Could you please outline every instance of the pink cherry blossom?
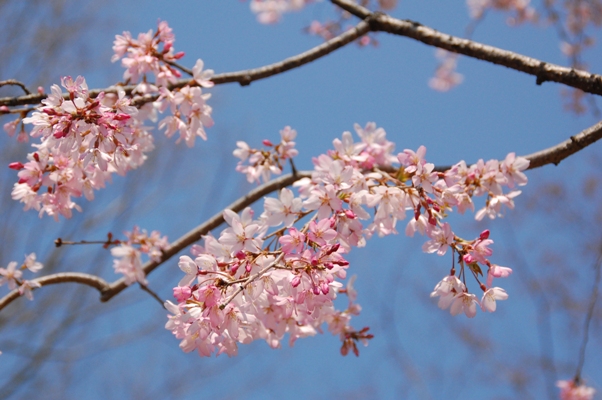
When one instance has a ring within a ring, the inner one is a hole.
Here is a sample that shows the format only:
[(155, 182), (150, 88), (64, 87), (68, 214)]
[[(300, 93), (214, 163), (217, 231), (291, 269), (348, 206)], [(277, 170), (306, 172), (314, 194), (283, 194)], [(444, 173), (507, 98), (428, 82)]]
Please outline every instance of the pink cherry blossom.
[(501, 166), (503, 174), (507, 179), (509, 188), (513, 188), (515, 185), (522, 186), (526, 185), (527, 181), (526, 175), (522, 171), (527, 169), (529, 165), (529, 161), (526, 159), (521, 157), (517, 157), (513, 151), (507, 155)]
[(469, 252), (465, 257), (465, 261), (469, 263), (475, 262), (479, 262), (485, 264), (488, 262), (486, 257), (489, 257), (494, 252), (488, 246), (492, 244), (493, 240), (489, 239), (483, 240), (478, 239), (472, 247), (472, 248)]
[(443, 223), (441, 228), (437, 227), (432, 227), (431, 225), (427, 225), (426, 231), (431, 240), (427, 242), (423, 245), (423, 251), (428, 253), (432, 253), (437, 252), (437, 254), (441, 256), (445, 254), (449, 246), (453, 244), (454, 240), (454, 234), (451, 230), (451, 226), (447, 223)]
[(439, 297), (438, 306), (441, 309), (446, 309), (450, 307), (454, 300), (457, 295), (465, 291), (465, 286), (456, 276), (450, 275), (444, 278), (436, 285), (433, 291), (430, 295), (430, 297)]
[(596, 391), (594, 388), (581, 384), (577, 383), (573, 380), (559, 380), (556, 384), (557, 387), (560, 388), (560, 392), (559, 396), (561, 400), (592, 400)]
[(214, 86), (214, 83), (209, 79), (214, 75), (214, 71), (210, 69), (203, 71), (204, 62), (199, 58), (192, 70), (193, 74), (193, 78), (200, 86), (208, 88)]
[(276, 226), (284, 223), (285, 226), (291, 226), (300, 213), (302, 206), (302, 198), (295, 198), (293, 193), (290, 189), (284, 188), (280, 191), (279, 200), (272, 198), (266, 198), (264, 202), (265, 213), (261, 216), (266, 219), (266, 223), (271, 226)]
[(456, 71), (457, 55), (446, 51), (442, 49), (438, 49), (436, 52), (436, 57), (440, 60), (434, 76), (429, 81), (429, 86), (433, 89), (442, 92), (448, 91), (463, 82), (463, 76)]
[(17, 285), (17, 281), (21, 278), (22, 274), (21, 270), (17, 269), (17, 262), (12, 261), (8, 264), (7, 268), (0, 268), (0, 286), (7, 283), (10, 290), (16, 289)]
[(36, 256), (35, 252), (25, 256), (24, 266), (29, 270), (34, 273), (36, 273), (42, 269), (43, 268), (43, 264), (37, 261), (36, 260)]
[(512, 269), (507, 267), (499, 266), (494, 264), (490, 264), (487, 277), (487, 284), (486, 282), (487, 287), (491, 287), (494, 276), (496, 278), (503, 278), (507, 277), (512, 273)]
[(31, 301), (33, 300), (33, 296), (32, 291), (34, 288), (38, 288), (41, 287), (41, 284), (35, 281), (23, 280), (20, 285), (18, 289), (20, 295), (24, 296)]
[(466, 293), (466, 292), (455, 296), (450, 308), (450, 313), (454, 316), (464, 312), (467, 317), (472, 318), (476, 315), (476, 306), (479, 304), (474, 294)]
[(495, 287), (491, 288), (484, 292), (481, 302), (481, 307), (483, 311), (494, 312), (496, 309), (496, 300), (506, 300), (508, 297), (508, 295), (503, 288)]
[(288, 235), (283, 235), (280, 239), (279, 237), (279, 242), (282, 246), (282, 251), (286, 254), (290, 254), (294, 251), (298, 253), (302, 251), (304, 245), (305, 239), (305, 235), (292, 226), (288, 231)]

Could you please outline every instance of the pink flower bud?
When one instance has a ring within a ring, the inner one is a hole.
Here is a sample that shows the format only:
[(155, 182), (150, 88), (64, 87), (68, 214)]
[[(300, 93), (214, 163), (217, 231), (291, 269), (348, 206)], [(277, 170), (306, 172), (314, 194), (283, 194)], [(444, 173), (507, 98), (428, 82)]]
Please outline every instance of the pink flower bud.
[(191, 295), (191, 288), (187, 286), (183, 286), (185, 287), (174, 287), (173, 290), (173, 295), (176, 300), (180, 303), (186, 301)]
[(232, 274), (235, 274), (237, 271), (240, 265), (239, 263), (235, 263), (231, 266), (230, 270), (231, 269)]
[(292, 280), (291, 283), (292, 287), (296, 287), (300, 284), (301, 280), (299, 276), (295, 276)]
[(489, 238), (490, 231), (488, 230), (483, 230), (485, 231), (481, 232), (480, 237), (481, 240), (484, 240)]
[(244, 260), (246, 258), (246, 254), (241, 250), (242, 251), (238, 251), (235, 255), (236, 258), (240, 260)]
[(9, 166), (10, 169), (19, 170), (23, 168), (25, 166), (22, 163), (18, 162), (12, 162), (14, 163), (10, 163)]
[(173, 58), (176, 59), (181, 59), (183, 56), (184, 58), (185, 52), (181, 51), (174, 54)]
[(347, 218), (351, 219), (355, 219), (356, 217), (355, 213), (353, 211), (349, 210), (345, 210), (345, 214)]
[(321, 286), (321, 290), (323, 294), (328, 294), (329, 290), (329, 286), (327, 282), (323, 281), (322, 281), (320, 285)]
[(270, 147), (273, 146), (272, 142), (267, 139), (264, 139), (262, 142), (264, 146)]
[(330, 255), (335, 252), (340, 248), (340, 243), (337, 243), (333, 245), (326, 251), (325, 255)]
[(313, 286), (312, 290), (315, 296), (316, 295), (320, 295), (321, 292), (319, 287), (317, 286)]
[(463, 260), (468, 264), (473, 263), (475, 261), (472, 255), (468, 254), (467, 254), (463, 256)]
[(45, 92), (43, 87), (42, 86), (38, 86), (37, 91), (40, 94), (44, 94)]

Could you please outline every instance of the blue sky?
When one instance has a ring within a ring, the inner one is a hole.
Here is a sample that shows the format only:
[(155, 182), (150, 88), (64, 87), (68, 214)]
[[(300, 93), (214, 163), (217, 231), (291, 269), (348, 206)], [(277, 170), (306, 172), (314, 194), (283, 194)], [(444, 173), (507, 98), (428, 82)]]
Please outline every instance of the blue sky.
[[(449, 259), (421, 253), (423, 238), (391, 237), (371, 240), (366, 248), (352, 252), (349, 274), (358, 274), (357, 286), (363, 311), (354, 323), (355, 327), (370, 326), (375, 337), (358, 358), (339, 356), (339, 339), (326, 334), (298, 341), (293, 348), (272, 349), (260, 342), (241, 347), (238, 358), (205, 358), (183, 353), (164, 326), (166, 312), (147, 295), (134, 286), (106, 304), (97, 302), (97, 293), (87, 288), (53, 286), (37, 291), (35, 302), (13, 302), (0, 332), (0, 376), (8, 377), (45, 348), (51, 348), (45, 364), (34, 367), (32, 381), (13, 392), (15, 399), (31, 395), (35, 383), (46, 387), (50, 397), (110, 398), (127, 396), (153, 398), (431, 398), (546, 398), (551, 376), (541, 369), (541, 354), (552, 358), (558, 378), (569, 379), (574, 372), (582, 330), (582, 309), (592, 288), (594, 255), (585, 245), (602, 236), (599, 222), (600, 189), (591, 197), (582, 196), (582, 182), (589, 177), (599, 182), (600, 150), (599, 143), (555, 167), (548, 166), (529, 174), (530, 183), (516, 200), (517, 210), (494, 222), (475, 223), (471, 215), (452, 219), (461, 236), (474, 237), (485, 227), (492, 230), (495, 263), (512, 267), (515, 273), (503, 283), (511, 297), (492, 315), (481, 313), (471, 320), (439, 310), (428, 294), (449, 269)], [(115, 279), (109, 254), (95, 249), (53, 249), (53, 238), (91, 239), (130, 229), (135, 224), (150, 230), (157, 229), (173, 240), (254, 187), (234, 171), (237, 160), (230, 155), (238, 139), (257, 146), (263, 138), (278, 139), (278, 131), (288, 124), (298, 131), (298, 169), (311, 168), (311, 158), (325, 152), (342, 132), (372, 120), (384, 128), (399, 151), (427, 146), (427, 160), (439, 164), (503, 157), (511, 150), (523, 155), (557, 144), (598, 121), (591, 115), (577, 116), (563, 111), (559, 85), (551, 83), (536, 86), (534, 77), (476, 60), (459, 58), (459, 71), (465, 76), (463, 84), (447, 93), (434, 92), (426, 85), (436, 66), (435, 49), (405, 38), (380, 34), (378, 48), (350, 45), (299, 69), (242, 87), (232, 83), (211, 88), (215, 126), (208, 130), (209, 140), (189, 149), (159, 136), (148, 166), (115, 181), (92, 202), (81, 201), (84, 213), (58, 223), (6, 206), (2, 214), (19, 225), (14, 245), (0, 259), (3, 264), (34, 250), (43, 260), (64, 257), (53, 271), (94, 271), (108, 280)], [(218, 73), (257, 67), (300, 53), (321, 42), (302, 32), (312, 19), (328, 16), (331, 5), (321, 2), (298, 14), (287, 14), (280, 25), (258, 25), (245, 2), (137, 1), (102, 9), (98, 17), (110, 23), (96, 30), (89, 44), (100, 56), (86, 72), (67, 65), (46, 88), (63, 76), (85, 74), (90, 87), (105, 87), (121, 78), (122, 68), (109, 62), (113, 37), (126, 29), (135, 34), (155, 28), (158, 19), (168, 21), (176, 36), (176, 49), (187, 52), (182, 63), (191, 67), (198, 57)], [(475, 40), (564, 65), (554, 30), (531, 26), (507, 27), (504, 16), (492, 14), (476, 29)], [(403, 1), (392, 15), (415, 20), (447, 33), (461, 36), (469, 18), (464, 2)], [(594, 321), (583, 375), (594, 386), (602, 390), (600, 318)], [(174, 259), (149, 276), (150, 285), (166, 300), (182, 275)], [(529, 283), (534, 276), (542, 285), (551, 313), (542, 316), (542, 294)], [(591, 51), (586, 57), (592, 71), (599, 71), (602, 59)], [(47, 314), (36, 315), (36, 301), (55, 304)], [(542, 190), (555, 184), (565, 187), (562, 199)], [(10, 193), (3, 194), (2, 205), (10, 201)], [(11, 385), (1, 377), (0, 385)]]

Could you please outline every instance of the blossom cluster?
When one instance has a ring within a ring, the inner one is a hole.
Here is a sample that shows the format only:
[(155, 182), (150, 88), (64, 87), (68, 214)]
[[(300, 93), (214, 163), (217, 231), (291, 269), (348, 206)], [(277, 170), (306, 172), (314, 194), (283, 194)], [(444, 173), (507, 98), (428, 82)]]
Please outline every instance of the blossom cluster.
[(31, 136), (40, 138), (40, 143), (32, 145), (36, 150), (28, 155), (28, 162), (24, 164), (17, 162), (10, 164), (10, 168), (18, 170), (19, 181), (13, 187), (12, 198), (24, 203), (26, 210), (32, 208), (40, 212), (40, 216), (45, 213), (58, 219), (59, 214), (69, 218), (73, 208), (80, 208), (71, 198), (84, 196), (89, 200), (94, 198), (93, 190), (103, 188), (114, 171), (122, 175), (143, 163), (146, 153), (153, 148), (152, 138), (140, 120), (138, 110), (133, 107), (123, 91), (119, 91), (118, 96), (101, 94), (90, 99), (87, 84), (82, 76), (74, 80), (70, 77), (62, 78), (62, 86), (68, 91), (68, 99), (64, 98), (58, 85), (52, 85), (52, 92), (32, 116), (24, 119), (24, 123), (33, 125)]
[(37, 261), (35, 252), (30, 254), (26, 256), (24, 261), (19, 268), (18, 263), (13, 261), (9, 263), (6, 268), (0, 268), (0, 286), (7, 284), (10, 290), (18, 289), (20, 295), (24, 296), (30, 300), (33, 300), (32, 289), (40, 287), (38, 282), (22, 279), (24, 269), (26, 269), (35, 274), (43, 268), (43, 264)]
[[(160, 20), (157, 30), (139, 34), (136, 40), (128, 31), (115, 37), (113, 62), (121, 59), (126, 83), (138, 83), (130, 95), (118, 86), (115, 93), (100, 92), (96, 97), (91, 96), (84, 78), (80, 76), (74, 80), (70, 77), (62, 78), (61, 83), (67, 94), (63, 94), (59, 85), (52, 85), (50, 94), (31, 116), (23, 119), (22, 123), (34, 125), (30, 136), (40, 138), (40, 143), (32, 145), (36, 150), (29, 154), (27, 163), (14, 162), (8, 166), (18, 171), (19, 182), (13, 187), (12, 198), (25, 204), (25, 209), (33, 209), (58, 219), (60, 215), (70, 218), (74, 209), (81, 209), (72, 199), (83, 196), (90, 200), (94, 198), (94, 190), (103, 188), (114, 172), (123, 175), (142, 164), (154, 146), (150, 128), (144, 125), (146, 120), (157, 121), (157, 113), (170, 110), (171, 114), (159, 122), (159, 126), (169, 138), (178, 131), (181, 139), (190, 147), (194, 145), (196, 136), (207, 139), (205, 128), (213, 126), (212, 109), (206, 102), (210, 95), (202, 92), (202, 88), (212, 87), (213, 70), (203, 70), (203, 61), (199, 59), (192, 70), (192, 79), (178, 87), (174, 87), (182, 73), (173, 64), (185, 54), (173, 52), (174, 35), (166, 22)], [(7, 132), (14, 135), (17, 126), (21, 119), (5, 124)], [(149, 83), (149, 74), (154, 75), (155, 83)]]
[[(202, 60), (198, 59), (192, 70), (192, 80), (181, 87), (174, 87), (181, 75), (180, 71), (174, 66), (176, 61), (184, 56), (183, 52), (174, 53), (173, 44), (176, 38), (165, 21), (159, 21), (158, 28), (155, 32), (140, 33), (135, 40), (128, 31), (116, 36), (113, 48), (115, 53), (112, 59), (113, 63), (122, 58), (122, 66), (126, 68), (123, 78), (127, 81), (140, 82), (133, 91), (135, 100), (139, 100), (141, 96), (159, 93), (159, 97), (154, 103), (154, 110), (162, 113), (169, 109), (172, 115), (165, 117), (159, 124), (159, 128), (165, 130), (165, 134), (170, 138), (176, 131), (181, 135), (179, 140), (184, 140), (189, 147), (193, 146), (197, 136), (206, 139), (205, 127), (210, 127), (214, 124), (211, 117), (212, 109), (205, 101), (210, 98), (211, 94), (203, 93), (201, 87), (212, 87), (214, 83), (210, 80), (213, 75), (213, 70), (203, 70), (204, 64)], [(155, 84), (149, 84), (146, 77), (150, 73), (154, 74)]]
[(168, 248), (169, 244), (167, 236), (161, 237), (160, 232), (153, 230), (149, 236), (146, 230), (140, 230), (136, 225), (131, 232), (124, 232), (128, 240), (118, 242), (118, 246), (111, 249), (112, 256), (116, 258), (114, 261), (114, 269), (116, 273), (123, 274), (127, 285), (137, 282), (143, 285), (147, 284), (145, 273), (143, 269), (142, 258), (142, 254), (146, 254), (150, 260), (157, 262), (161, 261), (162, 251)]
[[(291, 345), (296, 339), (315, 334), (325, 322), (330, 332), (339, 335), (343, 342), (342, 353), (357, 352), (356, 341), (364, 342), (372, 337), (366, 328), (356, 332), (350, 325), (350, 318), (359, 312), (352, 280), (344, 290), (341, 280), (345, 279), (349, 264), (345, 257), (353, 247), (361, 247), (375, 234), (382, 236), (397, 233), (396, 225), (409, 212), (412, 216), (406, 227), (406, 234), (413, 235), (417, 232), (429, 236), (423, 251), (443, 255), (449, 249), (458, 256), (460, 266), (458, 276), (453, 266), (451, 274), (436, 286), (433, 296), (440, 296), (439, 305), (455, 314), (462, 312), (472, 318), (477, 299), (465, 286), (466, 277), (472, 274), (485, 294), (480, 306), (486, 311), (495, 312), (496, 301), (507, 298), (505, 290), (492, 286), (493, 278), (509, 276), (511, 269), (492, 264), (488, 258), (492, 253), (488, 230), (471, 242), (454, 235), (448, 223), (441, 222), (454, 208), (462, 213), (468, 209), (474, 210), (472, 196), (486, 196), (486, 206), (477, 213), (477, 218), (499, 216), (502, 205), (513, 207), (512, 198), (521, 192), (503, 193), (502, 186), (525, 185), (527, 179), (522, 172), (529, 163), (511, 153), (502, 161), (480, 161), (468, 168), (463, 161), (444, 172), (435, 172), (434, 165), (425, 161), (426, 147), (394, 154), (394, 144), (386, 139), (385, 131), (370, 122), (363, 128), (356, 124), (354, 128), (361, 141), (355, 142), (350, 132), (344, 132), (341, 139), (333, 140), (334, 149), (314, 159), (312, 177), (301, 179), (294, 184), (299, 196), (287, 188), (281, 189), (278, 198), (265, 198), (262, 214), (257, 219), (248, 207), (239, 215), (229, 210), (224, 211), (223, 218), (229, 226), (218, 237), (204, 236), (204, 246), (193, 247), (192, 256), (181, 256), (179, 266), (185, 275), (173, 292), (177, 303), (166, 302), (170, 314), (166, 327), (181, 341), (180, 346), (184, 351), (196, 350), (205, 357), (215, 353), (237, 354), (237, 344), (262, 339), (277, 348), (287, 332)], [(348, 307), (343, 311), (335, 310), (334, 301), (342, 291), (348, 295)], [(489, 269), (486, 283), (481, 283), (477, 277), (483, 274), (480, 265)], [(246, 152), (248, 147), (239, 145), (238, 153)]]
[(280, 132), (281, 140), (279, 144), (275, 145), (270, 141), (266, 139), (261, 143), (266, 147), (263, 150), (252, 148), (244, 141), (237, 141), (238, 148), (232, 152), (240, 161), (236, 169), (239, 172), (246, 174), (248, 182), (258, 182), (261, 177), (265, 183), (270, 179), (271, 174), (282, 174), (283, 164), (287, 159), (290, 160), (298, 154), (294, 142), (297, 132), (288, 125), (282, 130)]

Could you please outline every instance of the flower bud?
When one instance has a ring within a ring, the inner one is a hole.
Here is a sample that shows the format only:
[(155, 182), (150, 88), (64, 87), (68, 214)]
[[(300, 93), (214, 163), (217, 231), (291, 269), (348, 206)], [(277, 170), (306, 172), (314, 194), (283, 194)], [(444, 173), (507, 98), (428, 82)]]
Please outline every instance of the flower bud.
[(9, 166), (10, 169), (19, 170), (23, 168), (25, 166), (22, 163), (18, 162), (12, 162), (14, 163), (10, 163)]

